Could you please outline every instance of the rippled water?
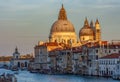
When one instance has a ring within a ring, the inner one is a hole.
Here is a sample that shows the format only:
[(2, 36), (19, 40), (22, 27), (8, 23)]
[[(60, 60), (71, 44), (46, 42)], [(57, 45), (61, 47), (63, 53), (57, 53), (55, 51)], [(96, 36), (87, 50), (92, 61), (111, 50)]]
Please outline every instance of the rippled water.
[[(83, 76), (69, 75), (50, 75), (42, 74), (36, 73), (38, 74), (34, 73), (30, 73), (27, 71), (20, 71), (19, 74), (16, 75), (18, 82), (120, 82), (120, 81), (111, 79), (112, 78), (105, 78), (97, 77)], [(12, 73), (14, 72), (8, 70), (0, 69), (0, 74), (2, 74), (4, 72), (9, 73), (7, 72)]]

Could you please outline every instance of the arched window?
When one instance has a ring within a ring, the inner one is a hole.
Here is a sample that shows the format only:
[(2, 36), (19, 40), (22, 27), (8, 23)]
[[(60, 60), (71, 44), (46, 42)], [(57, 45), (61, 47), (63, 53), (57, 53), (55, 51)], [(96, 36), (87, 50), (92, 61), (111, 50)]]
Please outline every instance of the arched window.
[(25, 67), (27, 67), (27, 62), (25, 62)]
[(20, 62), (18, 62), (18, 67), (20, 67)]
[(57, 40), (54, 41), (57, 42)]
[(84, 38), (83, 36), (83, 40), (86, 40)]
[(18, 59), (18, 56), (16, 56), (16, 59)]

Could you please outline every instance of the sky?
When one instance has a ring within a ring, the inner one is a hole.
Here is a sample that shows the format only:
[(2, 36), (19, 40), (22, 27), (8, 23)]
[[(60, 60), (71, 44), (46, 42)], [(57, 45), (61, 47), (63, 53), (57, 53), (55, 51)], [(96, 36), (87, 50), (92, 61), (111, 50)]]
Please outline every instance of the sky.
[(0, 56), (12, 55), (16, 46), (18, 47), (19, 51), (22, 55), (25, 54), (29, 54), (34, 53), (34, 46), (38, 44), (38, 41), (47, 41), (49, 35), (50, 29), (53, 23), (57, 20), (59, 11), (61, 7), (62, 4), (64, 4), (64, 8), (66, 9), (68, 20), (70, 20), (74, 26), (77, 35), (78, 37), (79, 31), (83, 26), (85, 17), (86, 18), (87, 17), (90, 23), (91, 19), (92, 21), (93, 19), (94, 23), (97, 18), (99, 20), (102, 32), (102, 40), (109, 40), (107, 41), (116, 40), (120, 40), (120, 0), (0, 0)]

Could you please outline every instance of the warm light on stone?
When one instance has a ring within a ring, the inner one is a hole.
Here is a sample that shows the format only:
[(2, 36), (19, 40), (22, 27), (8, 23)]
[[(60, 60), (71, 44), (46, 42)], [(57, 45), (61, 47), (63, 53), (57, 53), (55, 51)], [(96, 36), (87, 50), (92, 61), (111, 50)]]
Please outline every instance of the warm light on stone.
[(49, 38), (50, 42), (55, 42), (68, 44), (73, 43), (71, 44), (76, 44), (77, 42), (77, 38), (73, 24), (68, 20), (67, 19), (66, 11), (65, 10), (63, 6), (62, 4), (62, 9), (61, 7), (59, 14), (57, 22), (56, 20), (55, 23), (54, 22), (51, 28)]

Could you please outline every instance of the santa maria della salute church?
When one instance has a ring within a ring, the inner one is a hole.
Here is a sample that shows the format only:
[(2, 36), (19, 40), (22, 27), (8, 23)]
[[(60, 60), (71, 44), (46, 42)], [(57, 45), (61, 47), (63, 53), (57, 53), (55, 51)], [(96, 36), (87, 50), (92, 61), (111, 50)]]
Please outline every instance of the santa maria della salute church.
[[(105, 67), (102, 69), (104, 58), (103, 61), (101, 60), (100, 59), (105, 56), (105, 60), (108, 54), (116, 53), (120, 53), (120, 49), (118, 45), (109, 44), (109, 48), (108, 46), (108, 42), (106, 41), (102, 41), (101, 38), (101, 30), (100, 25), (98, 19), (97, 19), (94, 24), (91, 20), (90, 25), (87, 19), (86, 17), (82, 28), (79, 31), (79, 40), (75, 31), (74, 25), (68, 20), (66, 12), (64, 7), (63, 4), (59, 12), (58, 18), (53, 24), (51, 27), (49, 37), (49, 41), (47, 42), (39, 42), (39, 44), (34, 47), (35, 57), (34, 61), (31, 65), (31, 72), (38, 71), (36, 72), (51, 74), (71, 74), (96, 75), (101, 75), (101, 76), (109, 72), (104, 72), (102, 71), (107, 69), (109, 68), (104, 69)], [(108, 58), (120, 56), (120, 55), (113, 54), (113, 55), (108, 56)], [(98, 65), (100, 61), (101, 62), (100, 65)], [(106, 63), (103, 64), (106, 66)], [(112, 65), (111, 67), (113, 67)], [(108, 63), (108, 60), (107, 61)], [(102, 67), (99, 67), (100, 66)], [(113, 71), (112, 72), (113, 74)], [(111, 72), (110, 73), (111, 75)]]
[(85, 44), (89, 42), (97, 42), (101, 41), (101, 32), (100, 25), (98, 19), (96, 20), (95, 24), (91, 21), (90, 25), (88, 21), (86, 17), (85, 19), (84, 24), (82, 28), (80, 29), (79, 34), (79, 40), (77, 40), (77, 37), (74, 26), (68, 19), (67, 16), (66, 11), (63, 5), (62, 6), (62, 7), (59, 12), (58, 18), (59, 19), (55, 21), (52, 26), (50, 31), (49, 40), (51, 42), (63, 43), (68, 44), (72, 43), (73, 47), (75, 45)]

